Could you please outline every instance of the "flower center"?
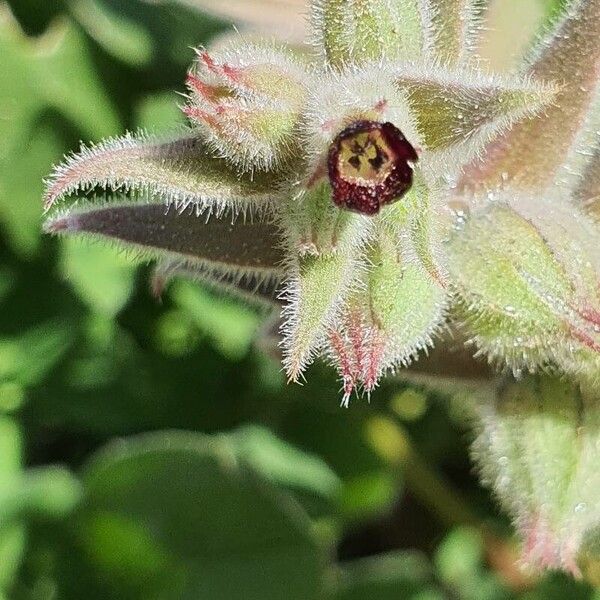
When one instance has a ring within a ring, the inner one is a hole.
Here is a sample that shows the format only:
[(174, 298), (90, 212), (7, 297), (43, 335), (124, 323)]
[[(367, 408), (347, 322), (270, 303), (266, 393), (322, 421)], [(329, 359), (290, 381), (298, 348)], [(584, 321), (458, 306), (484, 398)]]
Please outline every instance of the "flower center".
[(328, 169), (333, 191), (333, 200), (336, 205), (365, 214), (376, 214), (382, 206), (400, 199), (411, 188), (413, 175), (412, 164), (418, 160), (418, 155), (399, 129), (390, 123), (381, 123), (373, 121), (357, 121), (342, 131), (333, 142), (329, 152)]

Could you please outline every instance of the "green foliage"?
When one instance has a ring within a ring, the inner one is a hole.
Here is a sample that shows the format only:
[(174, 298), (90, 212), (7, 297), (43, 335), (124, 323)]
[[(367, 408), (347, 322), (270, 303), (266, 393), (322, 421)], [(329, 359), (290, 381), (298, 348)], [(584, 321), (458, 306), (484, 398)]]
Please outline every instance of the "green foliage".
[[(0, 430), (0, 598), (10, 600), (70, 599), (311, 600), (440, 600), (446, 598), (548, 600), (563, 598), (593, 600), (592, 589), (564, 578), (548, 577), (523, 588), (506, 584), (477, 521), (465, 528), (437, 511), (418, 477), (441, 479), (443, 489), (457, 490), (467, 511), (492, 523), (495, 511), (469, 469), (462, 425), (452, 417), (443, 399), (403, 390), (396, 382), (383, 386), (370, 405), (357, 401), (348, 412), (338, 409), (338, 382), (316, 364), (305, 387), (287, 387), (278, 363), (258, 352), (251, 343), (265, 315), (198, 284), (175, 282), (158, 301), (149, 293), (149, 273), (109, 247), (40, 237), (42, 178), (65, 151), (76, 150), (80, 141), (142, 128), (161, 133), (177, 121), (173, 91), (182, 91), (192, 46), (209, 41), (223, 26), (190, 8), (191, 3), (114, 0), (49, 1), (13, 0), (0, 4)], [(306, 257), (304, 284), (341, 286), (336, 269)], [(374, 425), (403, 420), (402, 436), (380, 436), (373, 444)], [(397, 456), (407, 441), (423, 467), (416, 470)], [(510, 548), (508, 533), (500, 540)], [(320, 303), (315, 312), (330, 310)]]

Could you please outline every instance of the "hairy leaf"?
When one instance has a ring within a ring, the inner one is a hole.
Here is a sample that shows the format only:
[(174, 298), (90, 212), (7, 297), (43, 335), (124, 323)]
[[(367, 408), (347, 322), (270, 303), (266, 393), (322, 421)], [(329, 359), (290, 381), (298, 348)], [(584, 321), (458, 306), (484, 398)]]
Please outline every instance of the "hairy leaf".
[(179, 213), (173, 210), (168, 210), (161, 204), (135, 204), (131, 205), (111, 205), (94, 208), (81, 212), (72, 211), (65, 215), (50, 219), (45, 226), (48, 232), (64, 234), (90, 234), (113, 240), (153, 256), (171, 256), (181, 261), (227, 273), (263, 273), (267, 275), (278, 269), (283, 257), (278, 245), (278, 230), (268, 223), (240, 219), (233, 222), (229, 219), (210, 218), (206, 221), (192, 214)]
[(284, 365), (291, 379), (296, 379), (321, 347), (325, 339), (327, 327), (331, 326), (339, 312), (360, 261), (360, 247), (369, 230), (368, 220), (360, 215), (341, 210), (332, 203), (330, 184), (321, 183), (311, 190), (291, 200), (283, 212), (282, 224), (287, 234), (287, 250), (294, 258), (288, 266), (288, 280), (282, 298), (288, 302), (284, 310), (285, 324), (283, 328)]
[(218, 214), (228, 209), (245, 211), (257, 207), (264, 207), (278, 194), (280, 183), (274, 174), (262, 174), (239, 176), (221, 159), (214, 158), (203, 141), (191, 133), (183, 137), (169, 141), (148, 140), (130, 135), (117, 139), (109, 140), (90, 148), (83, 148), (79, 154), (70, 158), (55, 170), (49, 181), (45, 199), (46, 208), (50, 208), (57, 201), (69, 195), (98, 187), (116, 192), (131, 191), (154, 198), (159, 197), (178, 211), (183, 211), (193, 206), (198, 213), (208, 210)]
[(534, 189), (547, 186), (577, 149), (577, 143), (596, 92), (600, 73), (600, 45), (592, 41), (600, 38), (600, 0), (577, 0), (557, 25), (553, 33), (539, 45), (525, 74), (537, 79), (556, 82), (561, 86), (552, 105), (532, 118), (529, 114), (511, 126), (505, 133), (489, 143), (484, 152), (466, 168), (459, 187), (464, 190), (485, 189), (503, 182), (512, 181), (519, 186)]

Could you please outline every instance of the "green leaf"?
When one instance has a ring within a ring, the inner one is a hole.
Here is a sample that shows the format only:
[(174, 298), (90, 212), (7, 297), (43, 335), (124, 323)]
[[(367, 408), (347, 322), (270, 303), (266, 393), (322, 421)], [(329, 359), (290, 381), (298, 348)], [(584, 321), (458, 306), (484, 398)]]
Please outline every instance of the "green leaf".
[(151, 74), (154, 85), (168, 87), (165, 83), (173, 81), (173, 74), (181, 72), (191, 61), (193, 47), (213, 34), (218, 24), (195, 9), (192, 2), (185, 0), (154, 0), (150, 3), (144, 0), (129, 0), (125, 3), (120, 0), (66, 0), (65, 4), (73, 17), (94, 41), (101, 46), (104, 51), (118, 60)]
[(73, 238), (65, 238), (61, 247), (61, 271), (62, 275), (74, 289), (82, 300), (94, 311), (113, 318), (126, 305), (134, 289), (135, 266), (121, 253), (115, 249), (96, 243), (92, 243)]
[(3, 526), (0, 530), (0, 593), (10, 588), (18, 574), (21, 563), (26, 551), (26, 533), (24, 525), (18, 523), (7, 526)]
[(238, 458), (254, 468), (266, 478), (281, 486), (318, 495), (326, 499), (332, 500), (338, 495), (341, 489), (341, 482), (332, 470), (319, 458), (302, 451), (276, 437), (266, 428), (255, 426), (248, 426), (238, 430), (228, 437)]
[(152, 59), (154, 50), (152, 37), (142, 25), (111, 9), (110, 4), (96, 0), (72, 0), (69, 5), (72, 14), (92, 38), (117, 59), (139, 68), (148, 65)]
[(0, 380), (15, 381), (25, 387), (32, 387), (40, 384), (48, 373), (57, 363), (65, 353), (72, 341), (63, 324), (58, 322), (49, 322), (35, 327), (22, 333), (17, 337), (0, 339)]
[(0, 527), (17, 522), (24, 516), (36, 515), (43, 518), (53, 520), (62, 518), (70, 513), (80, 500), (81, 489), (78, 480), (67, 470), (61, 467), (43, 467), (29, 470), (5, 482), (0, 492)]
[(214, 295), (189, 282), (176, 282), (170, 293), (176, 304), (187, 312), (200, 330), (207, 335), (222, 354), (231, 360), (239, 361), (247, 354), (260, 325), (261, 319), (259, 315), (248, 307), (237, 302), (224, 300), (217, 302)]
[(335, 600), (388, 600), (411, 599), (416, 598), (418, 593), (435, 592), (433, 571), (425, 556), (415, 552), (394, 552), (340, 564), (340, 570), (339, 589), (334, 596)]
[(57, 119), (54, 113), (67, 120), (86, 136), (98, 137), (111, 134), (120, 129), (119, 119), (109, 99), (100, 84), (85, 39), (75, 27), (67, 22), (57, 22), (43, 37), (32, 39), (25, 36), (4, 3), (0, 7), (0, 71), (3, 75), (3, 84), (0, 90), (0, 104), (3, 116), (0, 121), (0, 220), (4, 222), (14, 248), (20, 253), (28, 256), (34, 253), (39, 241), (41, 178), (65, 149), (57, 127)]
[(102, 451), (85, 470), (86, 501), (74, 529), (88, 561), (108, 594), (131, 598), (200, 598), (239, 599), (241, 590), (246, 600), (275, 600), (283, 597), (301, 600), (316, 599), (323, 573), (323, 553), (310, 532), (310, 524), (305, 514), (289, 497), (279, 493), (266, 482), (260, 480), (236, 461), (234, 450), (225, 439), (180, 432), (150, 434), (119, 442)]

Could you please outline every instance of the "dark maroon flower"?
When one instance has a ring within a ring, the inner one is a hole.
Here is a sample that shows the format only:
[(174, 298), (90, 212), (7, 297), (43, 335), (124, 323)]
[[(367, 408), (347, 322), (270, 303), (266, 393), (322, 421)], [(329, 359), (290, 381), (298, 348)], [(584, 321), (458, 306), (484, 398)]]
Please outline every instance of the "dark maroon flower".
[(342, 131), (334, 140), (329, 151), (328, 164), (329, 176), (333, 191), (333, 201), (338, 206), (369, 215), (377, 214), (381, 207), (399, 199), (412, 187), (413, 175), (412, 164), (418, 160), (418, 154), (399, 129), (389, 122), (383, 123), (364, 120), (354, 123)]

